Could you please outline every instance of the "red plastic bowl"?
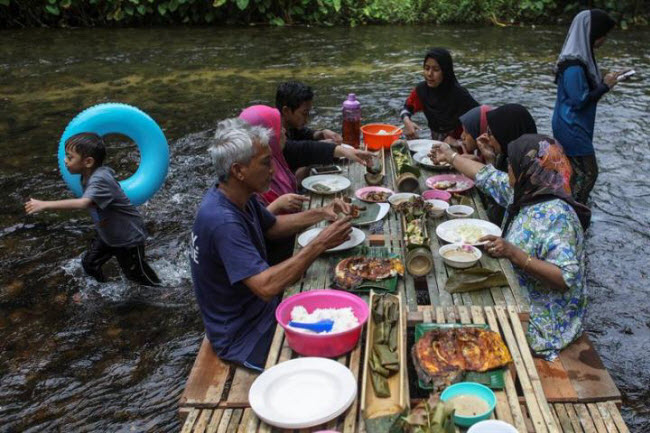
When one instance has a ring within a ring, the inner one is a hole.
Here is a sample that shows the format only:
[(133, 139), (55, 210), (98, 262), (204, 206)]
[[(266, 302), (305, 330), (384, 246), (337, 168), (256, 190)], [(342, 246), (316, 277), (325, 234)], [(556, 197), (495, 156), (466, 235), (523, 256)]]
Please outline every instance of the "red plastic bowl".
[[(289, 297), (279, 304), (275, 313), (276, 320), (284, 329), (288, 346), (301, 355), (333, 358), (340, 356), (354, 349), (360, 337), (364, 325), (368, 319), (369, 309), (365, 301), (358, 296), (342, 291), (325, 289), (323, 290), (314, 290), (297, 294)], [(308, 334), (292, 329), (287, 325), (291, 320), (291, 312), (294, 307), (301, 305), (310, 313), (319, 308), (340, 308), (351, 307), (359, 322), (359, 326), (343, 332), (332, 334)]]
[(441, 200), (448, 202), (450, 200), (451, 196), (449, 192), (441, 190), (431, 189), (433, 190), (428, 190), (423, 192), (422, 195), (423, 199), (426, 200), (436, 199)]
[[(361, 130), (363, 135), (363, 140), (368, 150), (378, 150), (382, 148), (388, 149), (394, 141), (398, 140), (402, 133), (402, 129), (389, 124), (377, 123), (361, 126)], [(381, 130), (393, 132), (391, 134), (378, 134)]]

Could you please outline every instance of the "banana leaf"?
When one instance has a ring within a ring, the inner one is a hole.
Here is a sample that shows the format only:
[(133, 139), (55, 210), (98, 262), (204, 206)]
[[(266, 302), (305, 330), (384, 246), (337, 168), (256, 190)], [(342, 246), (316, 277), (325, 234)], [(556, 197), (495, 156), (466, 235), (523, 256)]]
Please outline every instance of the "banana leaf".
[(376, 220), (381, 208), (377, 203), (370, 203), (364, 202), (355, 198), (351, 200), (351, 204), (365, 209), (366, 210), (361, 210), (358, 217), (353, 219), (350, 221), (352, 225), (365, 224)]
[(377, 397), (382, 398), (390, 397), (390, 390), (386, 378), (372, 370), (370, 372), (373, 388)]
[(400, 363), (396, 352), (391, 352), (387, 345), (379, 344), (375, 344), (373, 347), (373, 352), (376, 353), (382, 365), (385, 366), (391, 364), (395, 364)]
[(472, 268), (456, 272), (446, 281), (445, 290), (450, 293), (460, 293), (508, 285), (507, 279), (502, 271), (494, 271), (484, 268)]
[(385, 377), (389, 377), (392, 373), (390, 370), (382, 366), (381, 362), (377, 354), (373, 350), (370, 356), (370, 360), (369, 361), (371, 369), (372, 370)]
[(395, 325), (391, 328), (388, 340), (388, 345), (389, 349), (393, 352), (397, 352), (398, 340), (398, 328), (395, 323)]

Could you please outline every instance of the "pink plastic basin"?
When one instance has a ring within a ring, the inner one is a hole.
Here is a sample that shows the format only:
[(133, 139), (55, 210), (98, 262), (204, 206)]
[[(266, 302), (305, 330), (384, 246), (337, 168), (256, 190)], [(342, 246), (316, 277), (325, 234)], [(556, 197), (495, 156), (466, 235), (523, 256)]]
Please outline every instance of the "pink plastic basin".
[(451, 197), (451, 195), (449, 192), (441, 190), (432, 189), (432, 190), (423, 191), (422, 196), (424, 200), (436, 199), (446, 201), (448, 202)]
[[(280, 303), (277, 308), (275, 314), (277, 322), (284, 328), (288, 345), (296, 352), (304, 356), (337, 357), (350, 351), (356, 346), (362, 331), (363, 326), (368, 318), (369, 310), (365, 301), (358, 296), (342, 291), (326, 289), (304, 292), (291, 296)], [(332, 334), (307, 334), (293, 329), (287, 326), (291, 319), (291, 312), (294, 307), (301, 305), (310, 313), (319, 308), (340, 308), (351, 307), (359, 322), (359, 326), (343, 332)]]

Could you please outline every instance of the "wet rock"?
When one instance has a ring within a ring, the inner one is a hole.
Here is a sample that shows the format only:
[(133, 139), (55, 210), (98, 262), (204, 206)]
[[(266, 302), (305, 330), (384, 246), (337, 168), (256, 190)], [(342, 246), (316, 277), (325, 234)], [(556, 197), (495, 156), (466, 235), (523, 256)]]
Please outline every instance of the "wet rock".
[(625, 326), (621, 332), (628, 335), (632, 335), (633, 333), (631, 327), (627, 326)]

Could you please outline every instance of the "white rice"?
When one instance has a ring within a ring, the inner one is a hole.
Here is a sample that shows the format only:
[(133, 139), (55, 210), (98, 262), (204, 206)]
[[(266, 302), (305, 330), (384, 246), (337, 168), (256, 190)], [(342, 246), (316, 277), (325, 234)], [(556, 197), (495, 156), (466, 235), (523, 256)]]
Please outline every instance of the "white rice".
[[(332, 330), (328, 332), (322, 332), (318, 334), (332, 334), (346, 331), (358, 326), (359, 322), (353, 312), (352, 307), (338, 308), (333, 308), (315, 309), (312, 313), (308, 313), (304, 306), (298, 305), (293, 308), (291, 312), (291, 320), (300, 323), (315, 323), (324, 319), (329, 319), (334, 321)], [(301, 332), (312, 334), (317, 334), (313, 331), (289, 326), (294, 330)]]

